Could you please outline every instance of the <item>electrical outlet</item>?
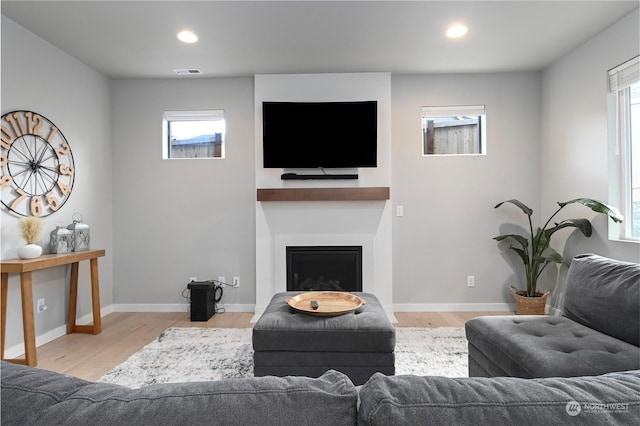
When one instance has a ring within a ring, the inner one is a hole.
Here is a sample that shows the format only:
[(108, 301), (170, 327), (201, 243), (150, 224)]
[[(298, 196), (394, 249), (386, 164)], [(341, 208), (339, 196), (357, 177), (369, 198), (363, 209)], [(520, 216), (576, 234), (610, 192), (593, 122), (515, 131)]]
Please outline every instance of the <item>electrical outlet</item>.
[(468, 276), (467, 279), (467, 286), (470, 287), (475, 287), (475, 277), (473, 276)]
[(217, 279), (218, 282), (222, 283), (226, 283), (226, 278), (223, 276), (219, 276)]
[(233, 277), (233, 281), (232, 285), (236, 287), (240, 287), (240, 277)]
[(37, 312), (39, 313), (44, 312), (47, 308), (46, 303), (44, 298), (40, 298), (42, 299), (37, 299)]
[(197, 277), (190, 277), (189, 280), (189, 282), (193, 282), (197, 281)]

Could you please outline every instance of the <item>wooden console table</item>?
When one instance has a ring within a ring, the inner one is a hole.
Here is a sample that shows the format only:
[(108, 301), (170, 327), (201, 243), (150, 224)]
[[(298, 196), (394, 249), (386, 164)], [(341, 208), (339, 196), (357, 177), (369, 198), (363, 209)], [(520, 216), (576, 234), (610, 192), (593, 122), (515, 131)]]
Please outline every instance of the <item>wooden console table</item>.
[[(105, 249), (98, 249), (57, 255), (53, 254), (43, 255), (35, 259), (16, 259), (1, 261), (0, 267), (1, 273), (1, 285), (2, 297), (1, 301), (0, 352), (0, 358), (4, 360), (7, 304), (8, 279), (9, 273), (20, 273), (24, 343), (25, 349), (25, 359), (16, 359), (6, 361), (33, 366), (37, 365), (37, 359), (35, 339), (35, 329), (32, 284), (32, 271), (40, 270), (64, 265), (71, 264), (67, 334), (77, 332), (98, 334), (102, 331), (100, 309), (99, 279), (98, 268), (98, 257), (105, 256)], [(90, 260), (90, 266), (93, 321), (93, 325), (76, 325), (79, 261)]]

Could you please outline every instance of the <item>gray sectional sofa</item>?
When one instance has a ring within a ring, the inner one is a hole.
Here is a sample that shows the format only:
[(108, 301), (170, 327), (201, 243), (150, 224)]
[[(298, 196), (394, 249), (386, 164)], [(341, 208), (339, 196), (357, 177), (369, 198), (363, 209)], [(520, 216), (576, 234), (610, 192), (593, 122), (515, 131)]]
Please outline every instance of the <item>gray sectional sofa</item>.
[(469, 351), (469, 376), (495, 377), (504, 376), (527, 378), (564, 377), (598, 375), (610, 372), (640, 369), (640, 264), (619, 261), (592, 254), (578, 255), (573, 259), (568, 274), (562, 316), (503, 316), (474, 318), (465, 324)]
[(359, 389), (344, 374), (332, 370), (317, 378), (295, 377), (265, 377), (190, 383), (162, 384), (133, 389), (111, 384), (91, 382), (36, 368), (12, 364), (2, 361), (1, 366), (1, 425), (219, 425), (224, 426), (243, 425), (322, 425), (333, 426), (348, 425), (379, 426), (400, 425), (573, 425), (598, 424), (633, 425), (640, 417), (640, 370), (568, 379), (458, 378), (374, 375)]
[(95, 383), (41, 369), (1, 362), (1, 425), (266, 425), (486, 425), (636, 425), (640, 418), (640, 368), (638, 360), (640, 266), (589, 255), (577, 257), (572, 263), (562, 317), (535, 317), (509, 316), (495, 319), (485, 317), (468, 321), (470, 376), (580, 376), (535, 378), (503, 377), (480, 377), (458, 378), (374, 375), (358, 388), (345, 374), (332, 370), (317, 378), (269, 376), (208, 382), (161, 384), (135, 389), (104, 383)]

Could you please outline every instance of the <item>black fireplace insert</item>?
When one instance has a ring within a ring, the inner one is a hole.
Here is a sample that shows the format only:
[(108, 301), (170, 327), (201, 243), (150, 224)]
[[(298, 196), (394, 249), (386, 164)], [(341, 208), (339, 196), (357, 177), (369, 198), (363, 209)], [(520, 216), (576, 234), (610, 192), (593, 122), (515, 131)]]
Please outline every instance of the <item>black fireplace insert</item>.
[(287, 291), (344, 291), (349, 292), (362, 291), (362, 246), (286, 246)]

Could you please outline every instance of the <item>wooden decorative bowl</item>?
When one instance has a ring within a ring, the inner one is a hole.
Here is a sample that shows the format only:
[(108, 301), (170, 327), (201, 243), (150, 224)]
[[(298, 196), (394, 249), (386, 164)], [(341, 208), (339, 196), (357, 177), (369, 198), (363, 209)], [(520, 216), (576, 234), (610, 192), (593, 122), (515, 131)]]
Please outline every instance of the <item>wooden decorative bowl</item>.
[(314, 291), (310, 292), (304, 293), (295, 296), (287, 300), (287, 304), (296, 310), (306, 314), (317, 316), (337, 316), (349, 313), (366, 304), (366, 300), (347, 292), (325, 291)]

